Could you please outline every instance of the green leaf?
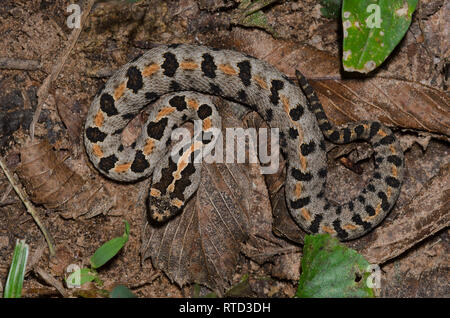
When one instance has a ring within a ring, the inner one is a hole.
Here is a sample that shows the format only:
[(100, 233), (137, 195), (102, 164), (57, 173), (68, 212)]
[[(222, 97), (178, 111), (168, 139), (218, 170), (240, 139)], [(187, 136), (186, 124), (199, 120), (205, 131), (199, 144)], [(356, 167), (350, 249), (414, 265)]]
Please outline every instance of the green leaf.
[(109, 296), (111, 298), (136, 298), (137, 296), (129, 289), (125, 286), (121, 285), (117, 285), (111, 292)]
[(368, 287), (368, 279), (372, 272), (370, 265), (363, 257), (355, 251), (344, 246), (336, 239), (327, 234), (306, 235), (301, 264), (302, 272), (299, 282), (298, 288), (295, 296), (305, 298), (336, 297), (374, 297), (374, 290)]
[(367, 73), (373, 70), (383, 63), (404, 36), (411, 22), (412, 15), (417, 5), (417, 0), (344, 0), (342, 7), (342, 17), (344, 41), (343, 42), (343, 65), (345, 71)]
[(266, 16), (261, 10), (266, 7), (278, 1), (279, 0), (242, 0), (239, 5), (239, 12), (237, 16), (232, 20), (236, 20), (235, 23), (246, 27), (253, 27), (262, 29), (274, 35), (276, 35), (275, 31), (269, 24)]
[(69, 275), (66, 279), (66, 285), (69, 287), (78, 287), (88, 282), (95, 281), (101, 285), (102, 283), (98, 277), (98, 275), (95, 271), (88, 268), (82, 268), (76, 270)]
[(193, 298), (218, 298), (218, 295), (216, 293), (212, 292), (205, 295), (200, 296), (200, 290), (201, 286), (197, 284), (194, 284)]
[(249, 278), (248, 274), (244, 274), (240, 281), (240, 282), (235, 285), (231, 288), (225, 293), (225, 297), (245, 297), (251, 294), (251, 288), (249, 284)]
[(256, 27), (268, 30), (271, 30), (270, 26), (268, 25), (268, 21), (266, 16), (265, 16), (263, 12), (259, 11), (257, 11), (243, 18), (241, 22), (243, 26), (252, 27)]
[(17, 239), (11, 266), (9, 272), (5, 288), (4, 294), (4, 298), (20, 298), (22, 290), (27, 260), (28, 259), (29, 247), (24, 240), (18, 241)]
[(109, 241), (105, 243), (99, 248), (98, 248), (94, 254), (90, 259), (91, 267), (95, 269), (101, 267), (118, 253), (128, 240), (129, 236), (129, 226), (128, 222), (124, 219), (125, 225), (125, 230), (124, 234), (120, 237), (114, 238)]

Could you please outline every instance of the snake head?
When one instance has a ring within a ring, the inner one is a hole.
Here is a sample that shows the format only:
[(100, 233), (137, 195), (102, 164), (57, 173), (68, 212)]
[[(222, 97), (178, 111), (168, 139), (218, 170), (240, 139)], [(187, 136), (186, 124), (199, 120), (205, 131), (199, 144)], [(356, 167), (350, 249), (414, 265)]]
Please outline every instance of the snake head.
[(148, 201), (147, 205), (148, 209), (147, 211), (147, 215), (149, 222), (159, 224), (165, 223), (165, 222), (182, 212), (184, 207), (184, 203), (176, 198), (172, 198), (167, 195), (160, 196), (158, 197), (151, 194), (148, 197)]

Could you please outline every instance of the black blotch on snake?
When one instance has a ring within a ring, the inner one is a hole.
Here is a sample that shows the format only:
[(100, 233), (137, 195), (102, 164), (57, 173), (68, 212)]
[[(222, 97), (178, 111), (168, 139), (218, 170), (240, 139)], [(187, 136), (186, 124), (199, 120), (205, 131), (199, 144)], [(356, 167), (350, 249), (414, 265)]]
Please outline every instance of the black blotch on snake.
[(86, 130), (85, 134), (89, 141), (90, 141), (93, 143), (100, 142), (104, 141), (107, 135), (108, 134), (104, 133), (101, 131), (96, 127), (88, 127)]
[(135, 95), (143, 86), (143, 81), (141, 72), (137, 67), (133, 66), (131, 66), (127, 71), (126, 75), (128, 78), (127, 84), (127, 88), (131, 89)]
[(118, 114), (118, 112), (115, 106), (115, 102), (113, 97), (109, 94), (107, 93), (103, 93), (100, 99), (100, 109), (107, 114), (108, 117), (113, 116)]

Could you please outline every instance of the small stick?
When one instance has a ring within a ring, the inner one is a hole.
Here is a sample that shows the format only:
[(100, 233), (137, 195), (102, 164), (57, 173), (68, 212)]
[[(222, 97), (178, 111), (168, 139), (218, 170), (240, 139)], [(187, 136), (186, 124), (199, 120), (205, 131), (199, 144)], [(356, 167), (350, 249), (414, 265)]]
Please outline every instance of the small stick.
[(110, 76), (114, 73), (115, 69), (107, 67), (96, 71), (97, 72), (90, 72), (86, 74), (87, 76), (95, 78), (105, 78), (112, 77)]
[(40, 69), (40, 62), (36, 60), (32, 60), (22, 59), (3, 57), (0, 57), (0, 69), (19, 70), (23, 70), (32, 71)]
[(64, 288), (64, 286), (57, 280), (51, 275), (49, 274), (41, 268), (39, 267), (34, 267), (34, 272), (38, 274), (42, 279), (50, 285), (56, 288), (59, 293), (65, 298), (67, 298), (68, 294)]
[(12, 187), (9, 183), (8, 187), (4, 193), (0, 201), (2, 202), (6, 201), (7, 198), (12, 189)]
[[(51, 73), (47, 77), (39, 88), (37, 93), (38, 97), (38, 105), (34, 114), (32, 122), (30, 126), (30, 132), (31, 140), (34, 140), (35, 127), (40, 115), (43, 105), (47, 99), (49, 92), (51, 84), (59, 75), (70, 53), (75, 45), (80, 34), (82, 29), (82, 27), (73, 30), (69, 37), (69, 43), (63, 53), (58, 59), (54, 65), (53, 65)], [(81, 20), (81, 26), (85, 23), (95, 1), (96, 0), (90, 0), (87, 5), (87, 6), (82, 15)]]
[(9, 201), (4, 201), (0, 202), (0, 207), (4, 207), (10, 205), (12, 205), (19, 202), (20, 201), (11, 200)]
[(5, 175), (8, 179), (11, 185), (25, 206), (27, 210), (31, 215), (43, 234), (47, 242), (49, 249), (50, 255), (53, 256), (55, 255), (55, 250), (53, 244), (52, 245), (53, 240), (51, 236), (46, 229), (39, 218), (36, 211), (33, 206), (33, 205), (28, 199), (21, 189), (20, 185), (16, 182), (12, 174), (9, 170), (6, 165), (0, 157), (0, 167), (3, 171)]

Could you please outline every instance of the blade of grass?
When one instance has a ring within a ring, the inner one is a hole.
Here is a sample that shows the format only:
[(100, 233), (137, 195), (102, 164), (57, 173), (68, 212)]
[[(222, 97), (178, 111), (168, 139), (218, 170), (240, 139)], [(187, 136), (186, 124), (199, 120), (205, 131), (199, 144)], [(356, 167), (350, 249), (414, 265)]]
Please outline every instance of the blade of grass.
[(29, 247), (24, 240), (21, 241), (17, 240), (10, 269), (7, 280), (4, 293), (4, 298), (20, 298), (21, 296), (22, 289), (28, 255), (29, 251)]

